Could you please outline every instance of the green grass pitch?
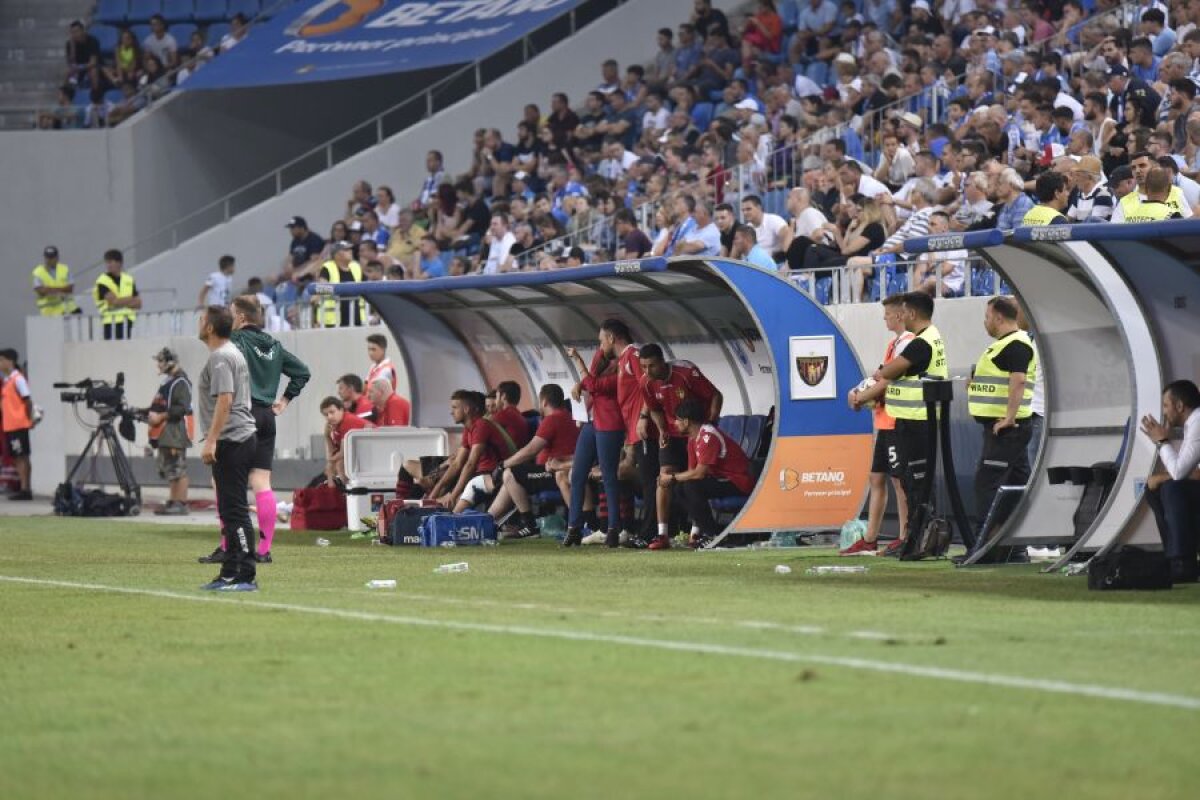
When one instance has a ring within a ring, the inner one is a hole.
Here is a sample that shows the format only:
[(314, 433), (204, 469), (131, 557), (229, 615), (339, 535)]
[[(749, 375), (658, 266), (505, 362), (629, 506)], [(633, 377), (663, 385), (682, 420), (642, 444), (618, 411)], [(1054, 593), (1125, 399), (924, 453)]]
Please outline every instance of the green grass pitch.
[[(1153, 593), (1091, 593), (1082, 578), (1039, 575), (1033, 566), (956, 571), (946, 563), (903, 564), (866, 558), (867, 575), (815, 577), (803, 573), (812, 564), (839, 563), (827, 549), (647, 553), (590, 548), (565, 553), (548, 542), (431, 551), (372, 547), (333, 533), (331, 548), (314, 547), (315, 534), (279, 532), (274, 564), (260, 567), (260, 593), (213, 597), (196, 588), (216, 572), (194, 560), (212, 547), (212, 531), (114, 521), (4, 518), (0, 531), (0, 798), (380, 797), (493, 798), (1194, 798), (1200, 738), (1200, 585)], [(433, 574), (440, 562), (468, 561), (466, 574)], [(395, 591), (364, 588), (375, 578), (396, 578)]]

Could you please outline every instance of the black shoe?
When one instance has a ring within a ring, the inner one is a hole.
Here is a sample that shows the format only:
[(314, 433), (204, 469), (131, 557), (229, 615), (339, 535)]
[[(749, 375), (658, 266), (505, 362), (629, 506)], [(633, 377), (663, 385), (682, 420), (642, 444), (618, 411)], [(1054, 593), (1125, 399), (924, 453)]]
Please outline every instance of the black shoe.
[(210, 555), (197, 558), (198, 563), (219, 564), (223, 564), (227, 558), (227, 552), (218, 547)]
[(14, 492), (8, 495), (8, 499), (12, 501), (33, 501), (33, 496), (30, 490), (26, 490), (24, 491), (20, 491)]
[(614, 529), (610, 529), (606, 531), (605, 540), (605, 546), (614, 550), (620, 546), (620, 530)]
[(256, 554), (255, 559), (256, 563), (263, 563), (268, 564), (273, 563), (273, 559), (271, 553), (267, 552), (268, 553)]
[(1171, 580), (1173, 584), (1194, 583), (1200, 580), (1200, 568), (1195, 560), (1173, 559), (1169, 559)]
[(631, 535), (621, 546), (628, 549), (647, 549), (649, 541), (640, 535)]
[(572, 547), (578, 547), (582, 545), (582, 536), (581, 529), (577, 528), (568, 528), (565, 536), (560, 546), (567, 548)]

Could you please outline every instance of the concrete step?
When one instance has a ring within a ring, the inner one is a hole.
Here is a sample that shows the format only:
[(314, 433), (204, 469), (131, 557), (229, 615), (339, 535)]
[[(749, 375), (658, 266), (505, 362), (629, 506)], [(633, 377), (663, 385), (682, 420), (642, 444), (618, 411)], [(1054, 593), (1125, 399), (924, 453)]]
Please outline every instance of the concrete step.
[(57, 92), (50, 90), (28, 90), (18, 89), (0, 93), (0, 109), (23, 109), (41, 107), (56, 103)]

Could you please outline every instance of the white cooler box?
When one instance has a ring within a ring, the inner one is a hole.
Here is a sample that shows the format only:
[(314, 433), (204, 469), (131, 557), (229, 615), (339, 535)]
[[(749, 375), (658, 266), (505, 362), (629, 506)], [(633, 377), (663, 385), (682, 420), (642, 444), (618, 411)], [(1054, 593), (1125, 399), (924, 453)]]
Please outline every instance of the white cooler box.
[(449, 442), (446, 430), (435, 428), (386, 427), (382, 428), (352, 430), (346, 435), (343, 445), (348, 490), (360, 492), (346, 495), (348, 528), (352, 531), (366, 530), (360, 518), (377, 513), (379, 505), (395, 498), (395, 487), (398, 473), (405, 461), (427, 456), (447, 456), (449, 451)]

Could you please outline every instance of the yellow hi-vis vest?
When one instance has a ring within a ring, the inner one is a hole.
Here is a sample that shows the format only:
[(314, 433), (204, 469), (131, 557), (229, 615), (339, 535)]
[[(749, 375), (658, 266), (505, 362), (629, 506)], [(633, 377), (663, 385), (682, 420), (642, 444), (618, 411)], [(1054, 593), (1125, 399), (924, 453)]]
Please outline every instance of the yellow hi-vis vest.
[[(54, 294), (38, 295), (36, 299), (37, 307), (42, 316), (59, 316), (76, 312), (77, 308), (74, 298), (68, 295)], [(68, 265), (60, 262), (55, 267), (53, 277), (44, 264), (38, 264), (32, 272), (31, 278), (35, 287), (39, 285), (49, 288), (59, 289), (68, 286), (70, 282)]]
[[(364, 323), (365, 317), (365, 301), (361, 299), (356, 302), (352, 300), (340, 298), (336, 295), (328, 295), (322, 300), (319, 320), (319, 324), (325, 327), (337, 327), (340, 323), (340, 306), (342, 302), (351, 303), (354, 311), (351, 321), (351, 325), (360, 325)], [(335, 261), (330, 260), (323, 263), (324, 281), (335, 285), (341, 282), (340, 270)], [(362, 267), (355, 261), (351, 261), (348, 266), (353, 282), (362, 282)]]
[(1064, 215), (1054, 208), (1044, 205), (1036, 205), (1027, 212), (1022, 221), (1022, 226), (1043, 226), (1050, 225), (1056, 219)]
[(1026, 419), (1032, 415), (1032, 402), (1035, 383), (1039, 366), (1037, 351), (1026, 332), (1018, 330), (992, 342), (982, 355), (975, 366), (974, 373), (967, 390), (969, 413), (974, 417), (993, 419), (1001, 419), (1006, 416), (1009, 397), (1009, 373), (996, 366), (993, 359), (1012, 342), (1021, 342), (1029, 346), (1033, 353), (1026, 375), (1026, 380), (1021, 401), (1016, 414), (1016, 419)]
[(1141, 201), (1131, 208), (1126, 208), (1124, 223), (1140, 223), (1167, 220), (1175, 212), (1168, 204), (1158, 201)]
[(920, 376), (903, 376), (889, 383), (885, 394), (887, 411), (896, 419), (924, 421), (928, 420), (921, 378), (927, 376), (933, 378), (944, 379), (948, 377), (948, 368), (944, 343), (939, 331), (931, 324), (914, 337), (929, 343), (932, 352), (930, 362), (925, 372)]
[(137, 315), (134, 309), (126, 307), (116, 307), (110, 308), (107, 301), (102, 298), (100, 288), (105, 288), (117, 298), (124, 298), (133, 296), (135, 287), (134, 279), (130, 274), (122, 272), (119, 278), (119, 284), (107, 271), (96, 280), (93, 290), (93, 297), (99, 311), (103, 324), (133, 322)]
[[(1137, 211), (1138, 206), (1145, 202), (1141, 198), (1141, 193), (1136, 187), (1134, 190), (1120, 199), (1119, 204), (1122, 209), (1125, 221), (1130, 222), (1129, 217)], [(1165, 204), (1172, 212), (1179, 213), (1183, 216), (1188, 207), (1182, 191), (1178, 186), (1172, 185)]]

